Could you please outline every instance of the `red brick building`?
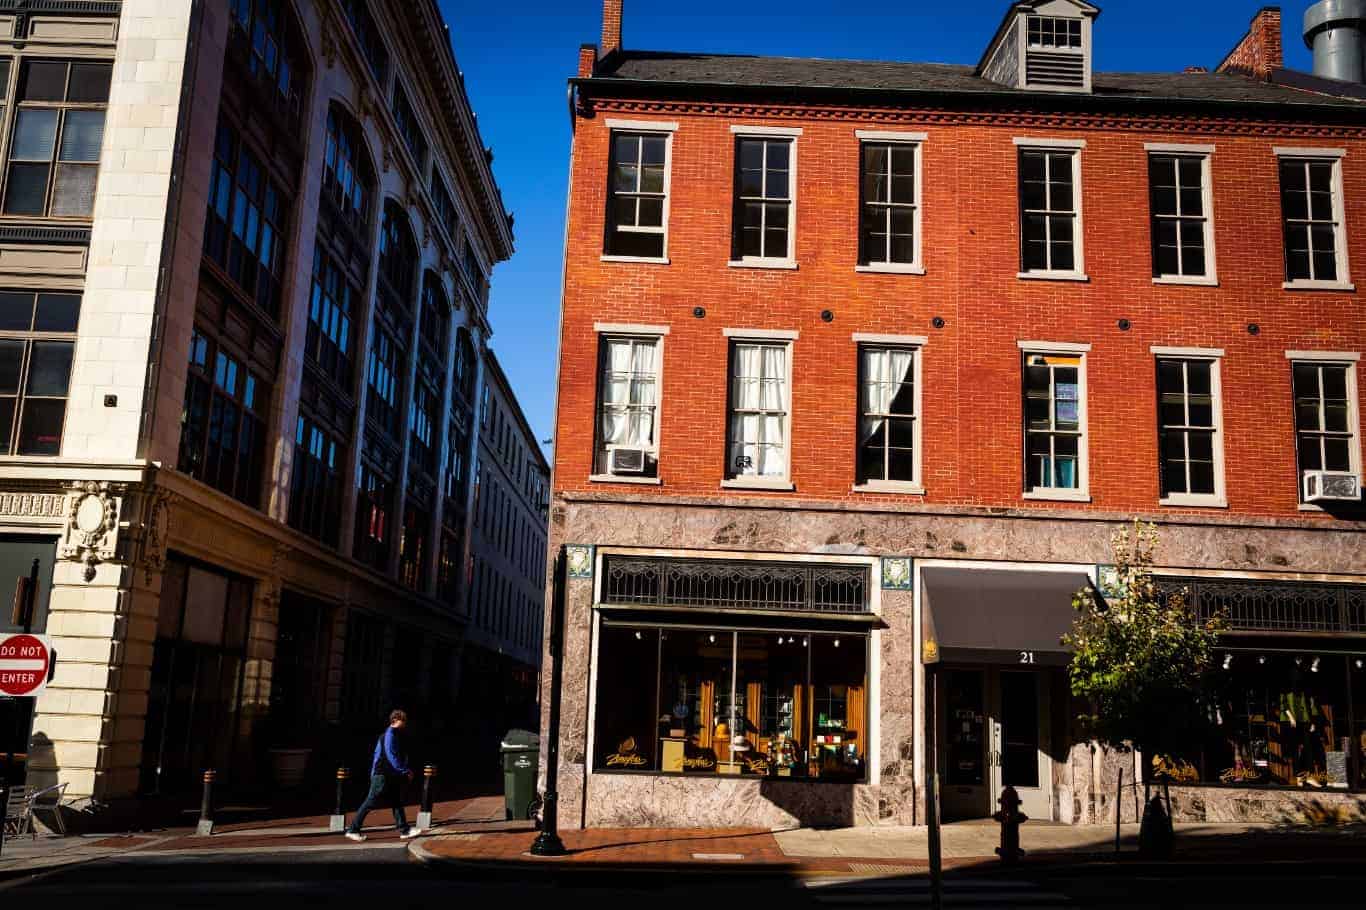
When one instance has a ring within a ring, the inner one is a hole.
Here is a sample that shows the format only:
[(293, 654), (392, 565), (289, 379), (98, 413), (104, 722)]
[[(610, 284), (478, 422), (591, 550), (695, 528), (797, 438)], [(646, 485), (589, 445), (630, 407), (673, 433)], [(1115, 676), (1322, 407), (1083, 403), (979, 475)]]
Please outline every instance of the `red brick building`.
[[(601, 47), (583, 47), (576, 78), (551, 539), (570, 548), (561, 807), (565, 824), (922, 823), (925, 774), (939, 772), (946, 816), (985, 817), (1004, 783), (1021, 789), (1029, 815), (1073, 822), (1113, 820), (1116, 772), (1131, 781), (1142, 756), (1094, 757), (1071, 725), (1062, 646), (1073, 590), (1102, 580), (1113, 530), (1136, 515), (1161, 527), (1163, 575), (1205, 611), (1227, 610), (1229, 697), (1208, 743), (1192, 743), (1177, 807), (1185, 816), (1218, 820), (1315, 790), (1322, 799), (1361, 801), (1366, 710), (1366, 514), (1361, 501), (1359, 362), (1366, 339), (1351, 263), (1366, 264), (1366, 86), (1283, 69), (1280, 10), (1265, 8), (1215, 72), (1109, 74), (1091, 54), (1099, 9), (1076, 0), (1011, 3), (977, 66), (718, 56), (624, 50), (621, 0), (607, 0)], [(1312, 736), (1281, 704), (1313, 704)]]

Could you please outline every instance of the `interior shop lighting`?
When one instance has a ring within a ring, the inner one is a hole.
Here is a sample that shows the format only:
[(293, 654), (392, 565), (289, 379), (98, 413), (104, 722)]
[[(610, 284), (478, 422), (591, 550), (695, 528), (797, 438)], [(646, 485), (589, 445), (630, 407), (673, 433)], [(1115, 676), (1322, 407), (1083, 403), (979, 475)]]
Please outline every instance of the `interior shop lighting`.
[(840, 646), (840, 639), (836, 639), (835, 638), (833, 643), (835, 648), (839, 648)]
[(1259, 665), (1265, 665), (1266, 661), (1265, 655), (1258, 655), (1258, 661)]
[(637, 630), (635, 633), (635, 636), (636, 640), (642, 640), (643, 636), (641, 631)]
[(716, 638), (715, 634), (710, 634), (709, 637), (709, 642), (711, 643), (715, 643), (716, 639)]
[(1355, 667), (1359, 670), (1363, 668), (1363, 660), (1359, 658), (1355, 660)]
[(1310, 668), (1311, 672), (1317, 673), (1319, 671), (1320, 663), (1320, 658), (1316, 655), (1311, 662)]
[(1232, 653), (1226, 653), (1223, 661), (1222, 668), (1226, 670), (1230, 669), (1233, 659)]
[(809, 638), (804, 638), (802, 643), (803, 647), (807, 647), (809, 644)]

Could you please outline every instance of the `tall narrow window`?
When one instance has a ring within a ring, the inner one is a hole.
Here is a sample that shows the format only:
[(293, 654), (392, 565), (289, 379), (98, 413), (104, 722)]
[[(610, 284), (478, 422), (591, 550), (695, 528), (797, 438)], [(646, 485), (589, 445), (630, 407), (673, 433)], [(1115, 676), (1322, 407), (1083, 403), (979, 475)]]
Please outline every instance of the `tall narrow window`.
[(352, 331), (352, 318), (358, 307), (359, 293), (334, 261), (322, 248), (318, 247), (315, 251), (313, 278), (306, 346), (307, 355), (331, 379), (349, 394), (352, 374), (351, 357)]
[(1081, 354), (1025, 352), (1026, 492), (1046, 497), (1061, 494), (1068, 498), (1075, 498), (1086, 490), (1084, 372), (1084, 360)]
[(297, 28), (284, 0), (230, 0), (232, 24), (242, 35), (243, 54), (248, 70), (261, 84), (272, 89), (271, 100), (288, 114), (298, 115), (304, 69), (299, 65)]
[(268, 173), (258, 157), (243, 144), (237, 130), (226, 122), (220, 122), (216, 142), (205, 236), (205, 252), (258, 307), (273, 316), (278, 315), (283, 265), (282, 242), (285, 213), (284, 193)]
[(439, 222), (444, 226), (453, 241), (459, 237), (459, 216), (453, 199), (445, 181), (434, 164), (432, 171), (430, 185), (432, 199)]
[(671, 136), (667, 134), (641, 133), (613, 133), (610, 194), (606, 249), (608, 255), (638, 258), (661, 259), (666, 253), (668, 190), (668, 162)]
[(1073, 276), (1081, 272), (1080, 240), (1078, 233), (1079, 208), (1078, 173), (1079, 152), (1071, 149), (1041, 148), (1020, 148), (1019, 155), (1020, 196), (1022, 228), (1022, 273), (1046, 277), (1050, 275)]
[(917, 424), (916, 349), (866, 345), (860, 347), (861, 393), (858, 464), (858, 479), (861, 484), (895, 483), (907, 485), (918, 485), (917, 454), (919, 431)]
[(393, 502), (393, 483), (369, 465), (363, 465), (356, 506), (356, 533), (354, 547), (355, 558), (381, 572), (387, 571), (390, 549)]
[(5, 190), (4, 214), (86, 218), (91, 217), (112, 71), (110, 63), (31, 60), (22, 64), (17, 91), (18, 108), (9, 151), (8, 177)]
[(1354, 363), (1297, 361), (1292, 363), (1295, 404), (1298, 463), (1301, 476), (1310, 471), (1357, 473), (1361, 472), (1357, 396)]
[(178, 469), (253, 507), (258, 507), (266, 446), (266, 414), (269, 408), (270, 389), (257, 373), (197, 329), (192, 337)]
[(399, 439), (399, 425), (402, 378), (406, 373), (406, 359), (402, 353), (400, 345), (380, 323), (376, 322), (368, 360), (367, 375), (368, 394), (367, 401), (367, 415), (393, 439)]
[(727, 466), (727, 478), (754, 478), (764, 480), (783, 480), (788, 476), (789, 458), (789, 372), (790, 344), (737, 341), (731, 347), (730, 419)]
[(393, 112), (401, 136), (419, 169), (425, 167), (428, 145), (415, 111), (400, 81), (396, 79), (394, 87)]
[(380, 35), (380, 29), (369, 9), (365, 0), (339, 0), (342, 9), (354, 32), (363, 54), (376, 80), (383, 86), (387, 81), (390, 61), (389, 54)]
[(1335, 284), (1348, 282), (1345, 245), (1342, 235), (1343, 211), (1340, 160), (1333, 158), (1281, 157), (1280, 162), (1281, 194), (1285, 241), (1286, 279), (1288, 283)]
[(308, 417), (300, 415), (297, 422), (293, 477), (290, 502), (289, 523), (298, 530), (333, 547), (338, 545), (342, 493), (341, 470), (341, 446), (333, 436)]
[(409, 503), (405, 509), (400, 545), (400, 579), (404, 585), (412, 589), (421, 590), (425, 585), (425, 567), (429, 527), (429, 519), (426, 512)]
[(865, 141), (861, 148), (862, 186), (860, 264), (866, 266), (896, 266), (911, 267), (919, 264), (919, 179), (918, 174), (919, 144), (911, 142), (879, 142)]
[(1213, 240), (1209, 204), (1209, 155), (1153, 153), (1149, 157), (1149, 165), (1154, 277), (1172, 279), (1209, 278), (1213, 276)]
[(374, 169), (369, 160), (359, 126), (347, 115), (334, 107), (328, 113), (323, 176), (323, 198), (334, 206), (353, 229), (362, 227), (368, 220), (370, 198), (375, 182)]
[(793, 185), (794, 139), (740, 136), (736, 142), (733, 259), (741, 261), (790, 261), (793, 257), (792, 209), (794, 200)]
[(1161, 494), (1164, 502), (1175, 504), (1189, 503), (1196, 504), (1222, 496), (1221, 443), (1219, 437), (1219, 383), (1217, 360), (1158, 357), (1157, 363), (1159, 410), (1159, 437), (1161, 468)]
[(81, 296), (72, 294), (0, 291), (0, 455), (55, 456), (60, 454), (81, 301)]
[(595, 474), (605, 476), (653, 478), (658, 476), (658, 451), (657, 421), (661, 340), (657, 337), (609, 337), (602, 340), (599, 391), (599, 427)]
[(433, 427), (440, 398), (439, 393), (429, 385), (419, 373), (412, 404), (409, 415), (410, 449), (410, 461), (431, 476), (435, 474), (435, 452), (433, 434)]

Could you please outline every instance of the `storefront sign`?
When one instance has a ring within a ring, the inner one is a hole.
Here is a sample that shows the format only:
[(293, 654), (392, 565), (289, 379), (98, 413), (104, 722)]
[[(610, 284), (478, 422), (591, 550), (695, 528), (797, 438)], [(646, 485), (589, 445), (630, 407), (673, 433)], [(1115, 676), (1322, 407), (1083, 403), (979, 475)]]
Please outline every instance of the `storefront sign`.
[(0, 635), (0, 693), (14, 697), (35, 696), (46, 686), (50, 673), (53, 654), (46, 637), (27, 634)]
[(647, 766), (647, 760), (638, 754), (636, 740), (632, 737), (619, 744), (617, 752), (607, 756), (606, 765), (610, 768), (638, 768)]

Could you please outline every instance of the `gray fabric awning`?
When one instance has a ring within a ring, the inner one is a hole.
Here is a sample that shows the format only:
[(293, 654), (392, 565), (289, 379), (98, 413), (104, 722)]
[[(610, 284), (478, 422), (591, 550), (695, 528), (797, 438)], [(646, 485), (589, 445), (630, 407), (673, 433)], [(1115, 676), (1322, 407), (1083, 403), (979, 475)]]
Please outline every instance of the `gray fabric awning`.
[(922, 656), (924, 664), (947, 663), (1067, 666), (1071, 656), (1059, 640), (1071, 627), (1075, 612), (1072, 607), (1073, 594), (1092, 585), (1085, 572), (1037, 572), (1033, 571), (930, 567), (922, 570), (923, 593)]

